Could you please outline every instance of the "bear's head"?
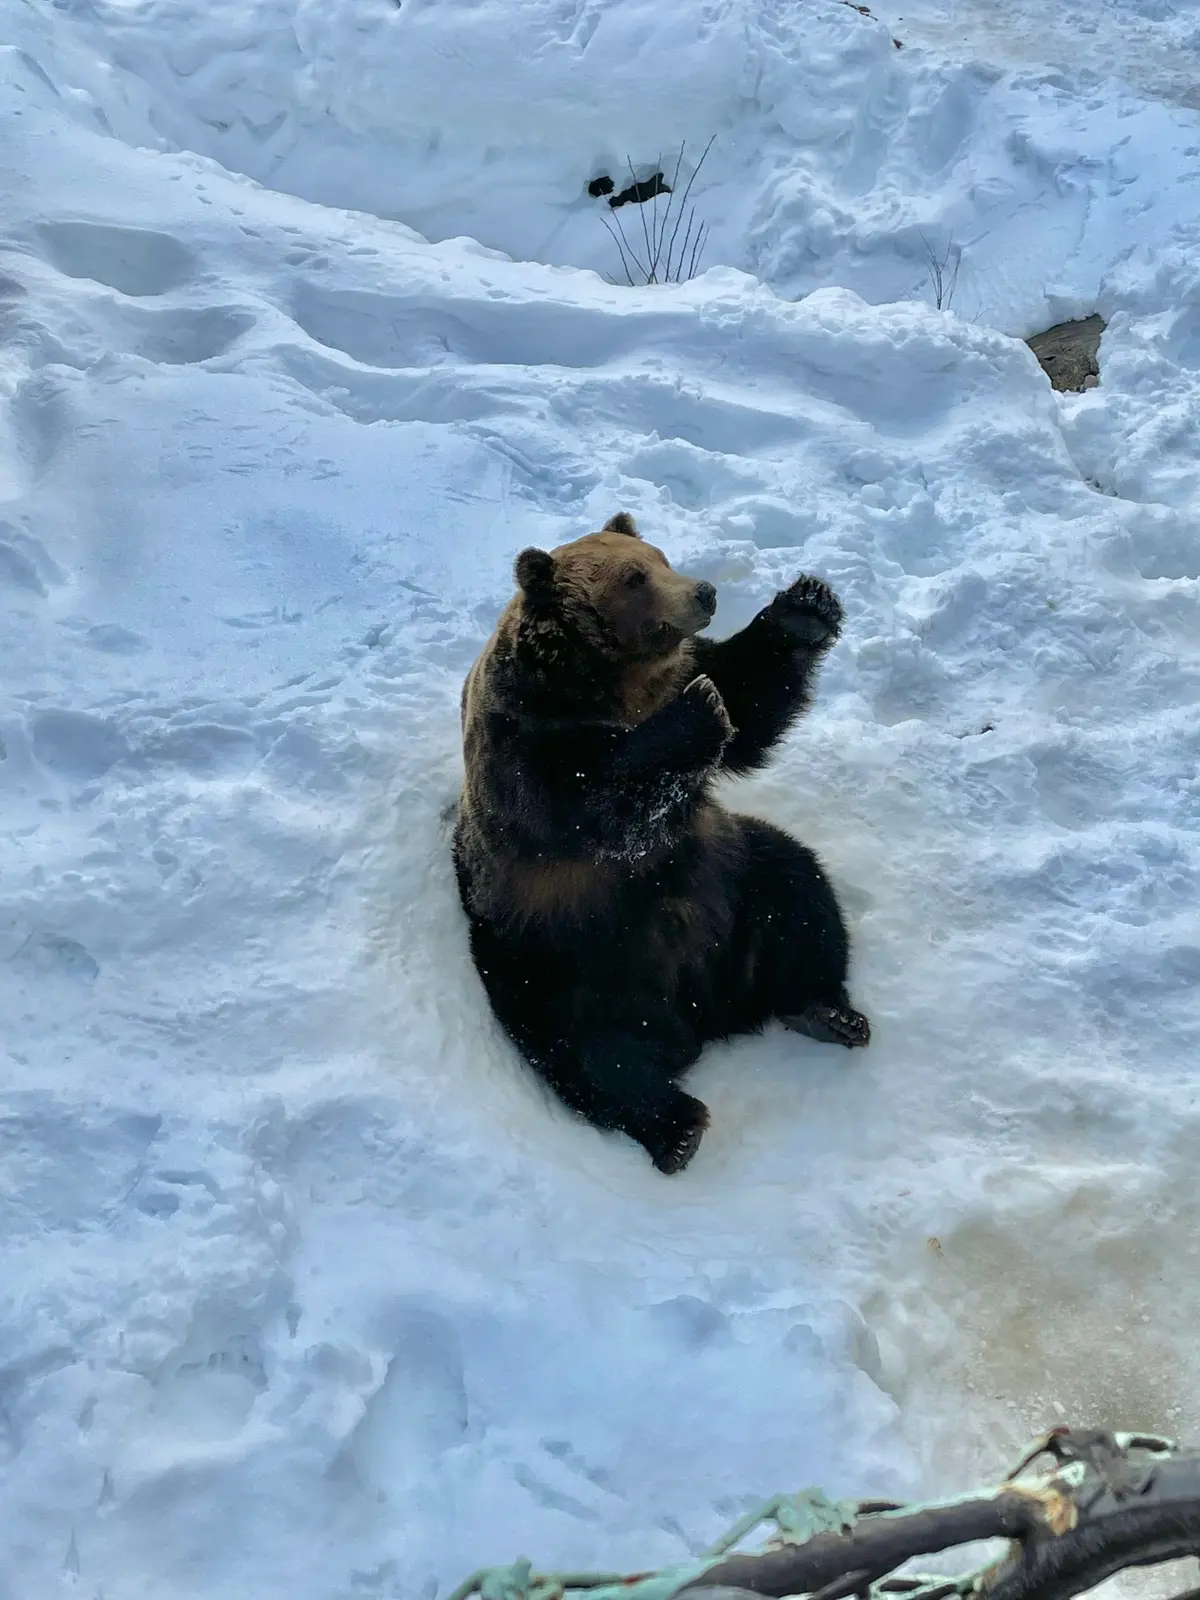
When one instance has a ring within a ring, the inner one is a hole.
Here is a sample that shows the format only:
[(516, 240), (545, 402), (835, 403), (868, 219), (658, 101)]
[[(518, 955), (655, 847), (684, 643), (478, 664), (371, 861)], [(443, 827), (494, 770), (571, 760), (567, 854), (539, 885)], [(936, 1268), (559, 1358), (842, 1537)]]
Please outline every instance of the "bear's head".
[(714, 585), (674, 572), (663, 553), (642, 539), (630, 514), (622, 512), (611, 518), (601, 530), (549, 551), (526, 549), (516, 559), (515, 574), (526, 619), (549, 630), (563, 628), (612, 662), (652, 661), (672, 656), (684, 642), (708, 625), (717, 607)]

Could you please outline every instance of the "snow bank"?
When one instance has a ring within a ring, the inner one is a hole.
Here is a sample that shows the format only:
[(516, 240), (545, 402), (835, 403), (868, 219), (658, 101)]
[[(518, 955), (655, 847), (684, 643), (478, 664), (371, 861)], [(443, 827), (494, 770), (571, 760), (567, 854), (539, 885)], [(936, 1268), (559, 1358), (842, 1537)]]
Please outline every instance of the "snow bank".
[[(846, 7), (719, 6), (685, 19), (627, 0), (591, 11), (441, 7), (112, 5), (49, 13), (3, 0), (13, 42), (0, 59), (14, 114), (3, 188), (0, 384), (0, 830), (0, 1001), (7, 1019), (0, 1322), (0, 1596), (436, 1596), (474, 1565), (526, 1551), (551, 1565), (651, 1565), (693, 1552), (754, 1499), (788, 1485), (909, 1493), (958, 1483), (1058, 1417), (1198, 1432), (1192, 1184), (1200, 962), (1195, 707), (1200, 694), (1200, 562), (1193, 530), (1195, 283), (1182, 213), (1196, 116), (1087, 79), (947, 60)], [(677, 1181), (548, 1105), (496, 1035), (470, 967), (448, 867), (445, 816), (458, 784), (457, 689), (509, 589), (513, 553), (587, 529), (621, 505), (721, 596), (719, 627), (734, 628), (802, 568), (832, 580), (850, 619), (813, 714), (770, 773), (729, 797), (795, 830), (826, 856), (855, 925), (856, 987), (878, 1039), (861, 1062), (776, 1034), (708, 1053), (695, 1078), (715, 1116), (698, 1161)], [(595, 167), (715, 130), (712, 271), (681, 289), (630, 292), (574, 267), (604, 264), (584, 183)], [(1059, 399), (1013, 331), (1096, 305), (1109, 317), (1098, 390)], [(920, 305), (918, 226), (951, 224), (972, 247), (972, 322)]]
[[(334, 7), (311, 0), (97, 0), (55, 28), (103, 59), (113, 88), (99, 105), (111, 124), (127, 129), (134, 106), (145, 125), (142, 140), (201, 152), (277, 190), (402, 221), (435, 241), (466, 235), (513, 256), (621, 275), (620, 259), (586, 186), (597, 175), (646, 177), (685, 147), (684, 180), (710, 137), (715, 141), (692, 197), (711, 232), (704, 260), (752, 272), (791, 298), (825, 285), (846, 285), (873, 302), (931, 298), (929, 252), (959, 258), (958, 312), (1025, 337), (1095, 297), (1100, 280), (1133, 244), (1162, 245), (1192, 209), (1186, 196), (1195, 179), (1195, 117), (1190, 96), (1200, 29), (1190, 4), (1151, 25), (1122, 5), (996, 7), (986, 2), (906, 6), (899, 15), (869, 15), (842, 0), (795, 5), (765, 0), (720, 0), (697, 15), (650, 0), (523, 0), (518, 27), (509, 8), (470, 0), (352, 0)], [(1149, 99), (1118, 81), (1125, 70), (1170, 99)], [(620, 216), (637, 241), (642, 222), (627, 209)]]

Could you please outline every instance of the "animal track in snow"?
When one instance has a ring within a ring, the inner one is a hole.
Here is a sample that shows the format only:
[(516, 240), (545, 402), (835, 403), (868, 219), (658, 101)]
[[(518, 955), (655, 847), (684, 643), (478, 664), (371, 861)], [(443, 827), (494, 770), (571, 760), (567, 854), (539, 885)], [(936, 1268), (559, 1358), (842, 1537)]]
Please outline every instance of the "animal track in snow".
[(36, 1425), (41, 1408), (37, 1399), (37, 1382), (69, 1365), (72, 1358), (69, 1350), (61, 1346), (53, 1346), (27, 1358), (5, 1362), (0, 1368), (0, 1462), (14, 1459), (24, 1447), (30, 1428)]
[(457, 1337), (451, 1324), (442, 1315), (415, 1305), (404, 1309), (396, 1329), (395, 1349), (380, 1387), (369, 1403), (350, 1443), (350, 1455), (361, 1484), (381, 1500), (417, 1468), (461, 1442), (467, 1431), (468, 1417), (463, 1365)]
[(490, 299), (445, 300), (430, 289), (407, 295), (332, 288), (302, 280), (292, 296), (291, 315), (303, 331), (317, 343), (339, 351), (363, 365), (385, 368), (426, 367), (448, 361), (487, 366), (591, 368), (605, 366), (641, 349), (650, 319), (627, 313), (619, 317), (598, 314), (580, 318), (575, 309), (550, 300), (534, 301), (501, 295)]
[(68, 937), (44, 931), (39, 931), (30, 934), (11, 958), (14, 965), (41, 974), (56, 974), (78, 982), (92, 983), (99, 974), (100, 966), (83, 945)]
[(316, 731), (301, 725), (295, 725), (286, 729), (275, 741), (263, 761), (263, 773), (281, 785), (311, 794), (340, 794), (349, 790), (353, 777), (362, 769), (364, 753), (356, 741), (342, 741), (338, 748), (331, 750), (324, 744)]
[(585, 1479), (596, 1487), (609, 1492), (612, 1488), (612, 1474), (603, 1468), (593, 1466), (566, 1440), (545, 1437), (539, 1442), (546, 1453), (572, 1472)]
[(44, 223), (39, 231), (49, 261), (60, 272), (69, 277), (91, 279), (130, 297), (158, 296), (185, 285), (195, 274), (195, 261), (191, 251), (167, 234), (81, 221)]
[(0, 586), (46, 598), (51, 587), (65, 583), (65, 577), (40, 541), (8, 523), (0, 521)]
[(207, 1339), (198, 1332), (172, 1357), (163, 1363), (155, 1379), (154, 1411), (157, 1418), (179, 1432), (200, 1440), (213, 1441), (235, 1437), (260, 1394), (268, 1385), (261, 1342), (255, 1330), (228, 1329), (220, 1339)]
[(110, 768), (129, 754), (128, 746), (119, 731), (104, 719), (92, 714), (49, 708), (34, 715), (30, 724), (31, 740), (34, 757), (42, 766), (66, 778), (78, 780), (94, 779), (103, 776)]
[[(0, 1191), (0, 1231), (10, 1252), (24, 1239), (45, 1241), (55, 1229), (80, 1237), (89, 1229), (109, 1226), (116, 1209), (145, 1166), (149, 1151), (160, 1130), (162, 1120), (158, 1116), (101, 1111), (83, 1116), (49, 1092), (9, 1092), (0, 1122), (0, 1159), (6, 1179)], [(55, 1002), (45, 996), (45, 977), (38, 973), (44, 1007)]]
[(1196, 307), (1189, 305), (1174, 318), (1167, 339), (1167, 347), (1177, 364), (1191, 371), (1200, 371), (1200, 312)]
[(295, 293), (291, 309), (297, 325), (317, 343), (338, 351), (365, 366), (400, 368), (433, 365), (453, 353), (451, 335), (457, 333), (455, 319), (440, 308), (433, 309), (424, 297), (395, 297), (359, 291), (327, 290), (303, 282)]
[(627, 474), (667, 490), (675, 504), (687, 510), (707, 512), (725, 497), (740, 493), (752, 492), (759, 486), (756, 475), (733, 458), (714, 451), (702, 450), (679, 439), (671, 439), (640, 447), (633, 452), (623, 467)]
[(729, 1333), (728, 1319), (719, 1308), (694, 1296), (683, 1294), (655, 1305), (649, 1310), (652, 1321), (672, 1338), (688, 1349), (699, 1349)]
[(9, 409), (16, 460), (12, 476), (27, 489), (30, 482), (39, 481), (49, 469), (73, 423), (64, 378), (52, 371), (37, 370), (18, 384)]
[(198, 364), (224, 354), (256, 324), (253, 313), (235, 308), (213, 307), (153, 310), (129, 307), (126, 328), (132, 352), (148, 360), (166, 365)]
[(130, 655), (140, 653), (148, 648), (147, 641), (139, 634), (119, 624), (105, 623), (90, 626), (83, 636), (83, 642), (92, 649), (115, 655)]
[(542, 1509), (552, 1510), (585, 1522), (597, 1523), (602, 1520), (601, 1513), (591, 1508), (572, 1495), (555, 1488), (527, 1466), (515, 1464), (512, 1470), (514, 1479)]
[(1180, 517), (1172, 517), (1168, 523), (1165, 519), (1131, 531), (1131, 553), (1134, 564), (1141, 577), (1148, 580), (1166, 579), (1171, 580), (1200, 578), (1200, 546), (1197, 542), (1193, 523)]
[(774, 498), (755, 494), (731, 503), (723, 518), (724, 526), (739, 537), (747, 537), (760, 549), (801, 547), (811, 529), (811, 519), (804, 516), (801, 509)]
[(490, 376), (465, 375), (463, 368), (391, 369), (360, 370), (310, 348), (283, 345), (274, 352), (274, 360), (295, 382), (354, 421), (367, 424), (378, 421), (450, 423), (524, 412), (526, 403), (516, 387)]
[(186, 1197), (192, 1201), (191, 1209), (208, 1210), (212, 1202), (221, 1200), (221, 1192), (217, 1183), (204, 1172), (166, 1169), (156, 1169), (139, 1184), (136, 1202), (137, 1208), (145, 1214), (157, 1218), (165, 1219), (178, 1214)]
[(1098, 760), (1084, 752), (1074, 753), (1068, 748), (1051, 748), (1035, 756), (1037, 794), (1044, 814), (1052, 823), (1072, 831), (1084, 830), (1111, 817), (1120, 789), (1110, 770)]
[(173, 728), (146, 738), (141, 746), (142, 754), (149, 760), (180, 767), (204, 777), (233, 777), (247, 774), (258, 760), (258, 748), (253, 735), (241, 728), (214, 723), (201, 723)]

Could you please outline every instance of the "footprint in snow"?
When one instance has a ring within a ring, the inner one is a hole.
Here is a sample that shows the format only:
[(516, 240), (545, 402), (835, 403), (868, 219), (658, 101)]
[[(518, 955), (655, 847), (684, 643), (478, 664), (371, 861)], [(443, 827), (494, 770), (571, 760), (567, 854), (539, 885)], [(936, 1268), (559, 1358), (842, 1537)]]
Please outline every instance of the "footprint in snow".
[(40, 541), (7, 522), (0, 522), (0, 586), (46, 599), (51, 587), (61, 586), (66, 580), (64, 575)]
[(167, 234), (82, 221), (45, 222), (39, 231), (44, 251), (52, 266), (67, 277), (91, 279), (130, 297), (160, 296), (184, 285), (194, 277), (197, 267), (191, 251)]
[(100, 965), (82, 944), (68, 937), (45, 931), (36, 931), (27, 937), (11, 958), (11, 963), (18, 968), (39, 975), (56, 975), (78, 983), (92, 984), (100, 974)]
[(445, 1317), (419, 1306), (404, 1309), (394, 1326), (394, 1350), (381, 1385), (369, 1402), (349, 1446), (349, 1456), (361, 1485), (380, 1500), (464, 1439), (469, 1422), (463, 1363), (455, 1330)]
[(256, 325), (256, 318), (250, 312), (231, 307), (214, 306), (199, 308), (156, 309), (130, 308), (125, 322), (131, 350), (144, 359), (164, 365), (186, 365), (202, 363), (222, 355)]
[(196, 1336), (162, 1364), (154, 1380), (153, 1413), (160, 1425), (196, 1440), (213, 1442), (234, 1437), (240, 1430), (260, 1393), (268, 1386), (262, 1343), (256, 1330), (231, 1328), (215, 1340)]
[(91, 714), (59, 709), (48, 709), (35, 714), (30, 721), (31, 744), (35, 760), (46, 769), (68, 779), (85, 780), (100, 778), (131, 752), (120, 732), (104, 718)]

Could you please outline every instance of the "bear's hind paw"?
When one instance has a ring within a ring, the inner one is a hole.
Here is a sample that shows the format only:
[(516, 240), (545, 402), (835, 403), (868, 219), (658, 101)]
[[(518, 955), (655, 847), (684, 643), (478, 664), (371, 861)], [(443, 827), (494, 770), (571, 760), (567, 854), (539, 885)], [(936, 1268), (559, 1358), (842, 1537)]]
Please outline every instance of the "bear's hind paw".
[(710, 1120), (707, 1108), (699, 1101), (681, 1093), (679, 1097), (681, 1103), (664, 1122), (663, 1127), (645, 1140), (645, 1146), (656, 1168), (665, 1175), (674, 1175), (684, 1171), (695, 1155)]
[(863, 1048), (870, 1042), (870, 1024), (865, 1016), (847, 1006), (814, 1003), (799, 1014), (781, 1017), (782, 1024), (791, 1031), (806, 1035), (820, 1042), (840, 1044), (848, 1048)]

